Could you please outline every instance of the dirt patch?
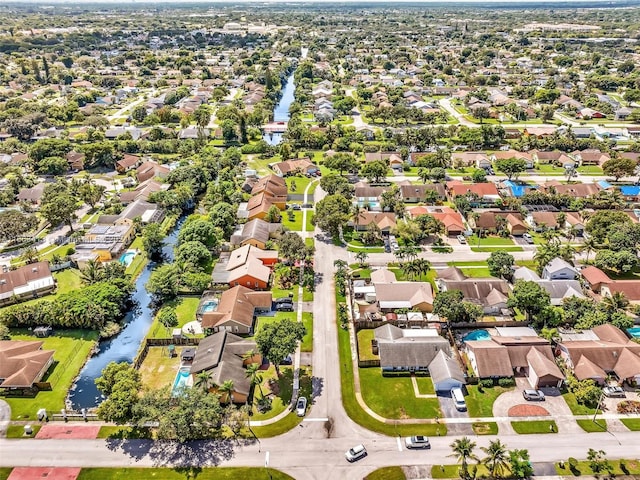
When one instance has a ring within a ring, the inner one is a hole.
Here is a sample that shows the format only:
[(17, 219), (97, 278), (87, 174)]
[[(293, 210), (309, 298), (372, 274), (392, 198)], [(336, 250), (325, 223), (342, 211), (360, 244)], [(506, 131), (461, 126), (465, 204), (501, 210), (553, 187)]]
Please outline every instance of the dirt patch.
[(508, 417), (519, 417), (542, 416), (549, 416), (550, 414), (546, 409), (540, 406), (536, 405), (521, 404), (511, 407), (508, 411)]
[(29, 480), (45, 478), (48, 480), (76, 480), (81, 470), (80, 468), (66, 468), (38, 467), (15, 467), (12, 471), (7, 480)]

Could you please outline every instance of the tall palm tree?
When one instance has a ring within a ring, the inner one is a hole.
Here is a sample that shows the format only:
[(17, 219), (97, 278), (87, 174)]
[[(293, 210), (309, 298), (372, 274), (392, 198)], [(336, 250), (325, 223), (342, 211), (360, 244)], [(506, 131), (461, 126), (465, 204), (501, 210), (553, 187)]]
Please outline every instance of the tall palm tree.
[(629, 305), (629, 301), (626, 296), (623, 292), (613, 292), (612, 296), (605, 296), (602, 300), (604, 307), (608, 310), (612, 312), (623, 310)]
[(487, 455), (483, 458), (482, 463), (485, 464), (492, 478), (497, 478), (502, 477), (508, 466), (508, 452), (506, 446), (498, 439), (494, 441), (491, 441), (488, 447), (481, 447), (482, 451)]
[(416, 266), (414, 262), (408, 262), (401, 265), (401, 269), (406, 276), (408, 278), (412, 280), (415, 279), (415, 275), (417, 274), (417, 270)]
[(94, 259), (90, 259), (87, 263), (85, 267), (81, 269), (80, 274), (81, 280), (87, 285), (91, 285), (98, 282), (102, 280), (104, 276), (104, 268), (103, 264), (99, 261)]
[(458, 462), (461, 464), (461, 478), (465, 479), (469, 479), (468, 462), (471, 460), (478, 462), (478, 458), (473, 452), (476, 446), (476, 443), (472, 441), (467, 437), (463, 437), (456, 440), (450, 445), (453, 451), (452, 457), (456, 457)]
[(260, 372), (259, 368), (260, 366), (256, 363), (252, 363), (247, 366), (245, 373), (246, 377), (250, 379), (251, 384), (255, 386), (257, 385), (259, 389), (261, 396), (264, 397), (263, 391), (262, 390), (261, 385), (263, 378)]
[(590, 253), (595, 252), (598, 246), (593, 237), (587, 237), (589, 238), (585, 238), (580, 250), (586, 252), (586, 262), (588, 262)]
[(431, 268), (431, 264), (428, 260), (421, 258), (419, 258), (411, 262), (415, 264), (418, 276), (421, 277), (429, 272)]
[(365, 264), (368, 257), (368, 255), (366, 251), (360, 251), (356, 253), (355, 257), (356, 259), (359, 263), (362, 268)]
[(218, 392), (222, 394), (225, 399), (225, 403), (233, 403), (233, 398), (234, 384), (233, 380), (225, 380), (218, 388)]
[(212, 384), (212, 374), (208, 371), (202, 371), (196, 375), (196, 380), (194, 386), (202, 389), (206, 392), (208, 392)]

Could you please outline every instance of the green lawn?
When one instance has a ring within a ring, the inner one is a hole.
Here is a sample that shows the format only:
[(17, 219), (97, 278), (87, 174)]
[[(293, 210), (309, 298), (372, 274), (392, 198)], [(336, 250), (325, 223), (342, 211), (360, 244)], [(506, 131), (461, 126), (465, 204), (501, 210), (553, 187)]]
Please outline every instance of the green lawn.
[(411, 377), (383, 377), (380, 368), (360, 368), (361, 391), (366, 404), (379, 415), (391, 419), (416, 418), (435, 418), (442, 415), (438, 400), (434, 398), (416, 398), (414, 394)]
[[(460, 478), (460, 467), (459, 463), (454, 465), (433, 465), (431, 469), (431, 477), (435, 479), (454, 478)], [(469, 466), (469, 471), (477, 467), (476, 478), (489, 478), (489, 473), (485, 464), (474, 464), (471, 462)], [(504, 477), (508, 479), (508, 475)]]
[(34, 438), (37, 434), (41, 427), (41, 425), (32, 425), (33, 432), (31, 436), (24, 436), (24, 425), (9, 425), (7, 429), (6, 438)]
[[(178, 326), (175, 328), (181, 328), (186, 324), (196, 319), (196, 313), (200, 298), (195, 296), (184, 296), (170, 302), (166, 302), (164, 306), (174, 307), (178, 318)], [(147, 338), (170, 338), (171, 334), (164, 326), (159, 323), (156, 316), (147, 334)]]
[[(342, 401), (345, 409), (350, 418), (360, 425), (370, 430), (390, 436), (408, 436), (421, 434), (434, 436), (439, 435), (446, 435), (447, 430), (446, 425), (440, 424), (413, 424), (392, 425), (380, 422), (374, 419), (363, 410), (358, 403), (355, 397), (355, 393), (353, 375), (353, 369), (351, 359), (351, 351), (348, 331), (342, 328), (338, 328), (338, 340), (341, 375), (340, 379), (341, 381)], [(345, 302), (345, 299), (336, 293), (336, 303)]]
[(556, 166), (552, 164), (539, 164), (535, 166), (535, 173), (541, 174), (552, 175), (564, 175), (565, 169), (561, 167)]
[[(535, 421), (512, 421), (511, 424), (515, 432), (519, 434), (539, 434), (556, 433), (558, 432), (558, 428), (554, 420), (537, 420)], [(550, 428), (553, 427), (553, 430)]]
[(374, 329), (363, 329), (357, 332), (358, 344), (358, 348), (359, 350), (358, 355), (360, 360), (374, 360), (379, 359), (379, 356), (372, 353), (371, 342), (374, 338)]
[(473, 431), (477, 435), (498, 435), (498, 426), (496, 422), (476, 422), (472, 424)]
[(6, 480), (9, 476), (13, 468), (11, 467), (0, 467), (0, 480)]
[(475, 278), (484, 277), (490, 277), (491, 275), (488, 267), (484, 267), (478, 268), (475, 267), (471, 268), (459, 267), (463, 274), (469, 277), (477, 277)]
[(512, 388), (505, 388), (498, 386), (480, 389), (478, 385), (467, 385), (468, 396), (465, 399), (470, 417), (490, 417), (494, 415), (492, 410), (493, 404), (498, 396), (503, 393), (514, 389)]
[(577, 172), (582, 174), (589, 175), (603, 175), (603, 171), (601, 167), (593, 165), (588, 165), (584, 166), (581, 166), (577, 168)]
[(314, 292), (312, 291), (307, 288), (303, 288), (303, 302), (312, 302), (314, 299)]
[(255, 326), (254, 331), (254, 335), (258, 333), (263, 326), (269, 323), (273, 323), (277, 322), (282, 319), (288, 318), (296, 322), (297, 318), (297, 312), (286, 312), (278, 311), (272, 316), (264, 316), (258, 317)]
[(595, 409), (582, 405), (577, 403), (574, 393), (566, 393), (562, 395), (562, 396), (574, 415), (592, 415), (595, 413)]
[(289, 210), (282, 213), (282, 222), (283, 226), (292, 231), (302, 231), (303, 212), (301, 211)]
[(267, 468), (231, 467), (216, 467), (212, 468), (192, 467), (164, 468), (152, 467), (154, 468), (83, 468), (77, 480), (121, 480), (140, 479), (144, 478), (158, 480), (182, 480), (186, 479), (211, 480), (243, 480), (247, 479), (258, 480), (294, 480), (290, 476), (278, 470)]
[(142, 378), (142, 383), (147, 387), (151, 389), (156, 389), (168, 387), (173, 385), (177, 372), (180, 366), (180, 357), (177, 355), (173, 357), (169, 357), (167, 347), (150, 347), (148, 353), (139, 370)]
[[(304, 176), (290, 176), (285, 178), (288, 189), (288, 194), (303, 194), (306, 188), (316, 177), (311, 178)], [(295, 188), (291, 186), (295, 184)]]
[(19, 420), (32, 419), (36, 417), (36, 413), (39, 408), (44, 408), (51, 412), (59, 412), (65, 405), (65, 398), (74, 379), (84, 364), (97, 339), (97, 332), (85, 330), (60, 330), (53, 336), (43, 339), (24, 334), (11, 334), (12, 340), (43, 340), (43, 350), (55, 350), (54, 363), (43, 380), (51, 382), (53, 389), (49, 391), (40, 391), (34, 398), (0, 396), (11, 406), (12, 419)]
[(313, 211), (309, 210), (307, 210), (307, 214), (305, 226), (305, 231), (312, 232), (315, 230), (315, 226), (312, 223), (312, 222), (314, 215)]
[(359, 268), (359, 264), (353, 264), (353, 265), (349, 267), (357, 266), (352, 271), (352, 276), (353, 278), (364, 279), (370, 279), (372, 270), (369, 268)]
[(301, 343), (301, 352), (309, 352), (313, 351), (313, 314), (310, 312), (302, 312), (302, 321), (306, 329), (306, 333)]
[(621, 419), (621, 421), (629, 430), (636, 431), (640, 431), (640, 418), (630, 418), (628, 419)]
[(514, 251), (523, 251), (522, 247), (515, 245), (511, 238), (507, 237), (502, 237), (494, 235), (490, 235), (485, 237), (479, 238), (475, 235), (473, 235), (467, 238), (467, 242), (473, 252), (486, 252), (497, 251), (497, 250), (509, 252)]
[(96, 438), (107, 439), (107, 438), (114, 439), (153, 439), (153, 434), (150, 428), (140, 428), (120, 426), (101, 426)]
[(578, 425), (586, 432), (592, 433), (595, 432), (602, 432), (607, 430), (606, 420), (600, 419), (596, 419), (596, 422), (590, 419), (588, 420), (577, 420)]
[[(640, 474), (640, 461), (637, 459), (626, 459), (622, 460), (610, 460), (609, 462), (612, 468), (611, 475), (636, 475)], [(594, 475), (594, 473), (591, 469), (588, 461), (579, 461), (576, 467), (576, 471), (572, 471), (572, 470), (567, 462), (563, 462), (562, 468), (559, 462), (555, 464), (556, 471), (558, 475), (569, 476), (590, 475)], [(623, 471), (621, 463), (625, 466)]]
[(132, 278), (135, 278), (141, 273), (148, 261), (146, 254), (143, 247), (142, 237), (138, 236), (132, 243), (129, 247), (129, 249), (138, 249), (140, 253), (134, 257), (133, 261), (127, 266), (126, 271), (127, 274), (131, 275)]
[[(292, 369), (285, 367), (281, 368), (282, 376), (278, 379), (274, 366), (270, 366), (267, 370), (261, 372), (262, 380), (260, 388), (254, 389), (254, 403), (252, 416), (252, 420), (265, 420), (274, 417), (284, 411), (291, 401), (292, 391)], [(271, 393), (270, 384), (271, 380), (277, 380), (277, 389), (278, 393), (271, 395), (271, 409), (264, 413), (260, 413), (256, 407), (256, 401), (264, 395), (268, 397)]]
[(384, 253), (384, 247), (371, 247), (357, 246), (350, 244), (349, 244), (347, 248), (347, 251), (351, 252), (355, 252), (355, 253), (363, 251), (369, 253)]
[(272, 424), (264, 426), (252, 427), (252, 430), (258, 438), (268, 438), (284, 434), (294, 428), (301, 423), (303, 417), (297, 416), (295, 412), (291, 412), (284, 418)]
[(420, 394), (426, 394), (435, 395), (435, 388), (432, 381), (431, 377), (416, 377), (416, 380)]
[(391, 467), (386, 467), (376, 470), (370, 474), (366, 476), (364, 480), (405, 480), (406, 478), (405, 474), (401, 467), (397, 466)]

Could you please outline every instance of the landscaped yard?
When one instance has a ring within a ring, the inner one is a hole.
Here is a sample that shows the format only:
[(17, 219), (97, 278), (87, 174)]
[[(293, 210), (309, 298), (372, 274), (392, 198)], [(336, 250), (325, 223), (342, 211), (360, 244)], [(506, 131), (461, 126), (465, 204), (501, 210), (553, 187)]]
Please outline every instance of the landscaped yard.
[(574, 393), (566, 393), (562, 395), (562, 396), (574, 415), (592, 415), (595, 413), (595, 409), (582, 405), (577, 403)]
[(491, 275), (489, 271), (488, 267), (459, 267), (463, 274), (469, 277), (490, 277)]
[(150, 347), (148, 353), (139, 370), (141, 375), (143, 384), (149, 388), (154, 389), (169, 387), (173, 384), (180, 364), (180, 356), (169, 357), (167, 347)]
[(360, 368), (360, 380), (362, 394), (366, 404), (373, 410), (383, 417), (392, 419), (423, 418), (434, 418), (442, 416), (437, 398), (416, 398), (414, 392), (410, 376), (396, 377), (383, 377), (380, 368)]
[(606, 420), (602, 419), (599, 419), (594, 422), (592, 419), (584, 420), (577, 420), (578, 425), (585, 431), (590, 433), (597, 432), (602, 432), (607, 430)]
[(512, 421), (511, 424), (515, 432), (519, 434), (539, 434), (556, 433), (558, 432), (558, 428), (554, 420), (537, 420), (535, 421)]
[[(460, 469), (461, 467), (458, 463), (453, 465), (433, 465), (431, 469), (431, 477), (435, 479), (454, 478), (460, 478)], [(469, 471), (477, 467), (476, 478), (485, 478), (489, 477), (489, 472), (484, 464), (476, 464), (471, 462), (469, 466)], [(508, 478), (508, 476), (505, 471), (505, 478)]]
[[(261, 371), (262, 381), (259, 389), (256, 385), (254, 392), (254, 396), (252, 420), (264, 420), (274, 417), (286, 409), (291, 401), (292, 391), (292, 380), (293, 376), (292, 369), (287, 367), (281, 367), (282, 376), (278, 380), (274, 367), (270, 366), (267, 370)], [(262, 398), (263, 394), (270, 397), (272, 401), (270, 410), (264, 413), (259, 413), (257, 406), (258, 399)], [(277, 380), (277, 385), (272, 395), (271, 389), (269, 386), (271, 380)]]
[(160, 468), (85, 468), (81, 470), (78, 480), (121, 480), (140, 479), (144, 478), (158, 480), (181, 480), (193, 478), (200, 480), (243, 480), (247, 479), (258, 480), (294, 480), (290, 476), (278, 470), (267, 468), (231, 467), (216, 467), (210, 468), (194, 467)]
[(629, 430), (636, 431), (640, 431), (640, 418), (629, 418), (627, 419), (621, 419), (621, 421)]
[(379, 356), (372, 353), (371, 342), (374, 338), (374, 329), (363, 329), (357, 332), (358, 344), (358, 351), (359, 359), (364, 361), (369, 360), (375, 360), (379, 359)]
[(502, 237), (495, 235), (490, 235), (485, 237), (479, 238), (475, 235), (473, 235), (467, 238), (467, 242), (473, 252), (481, 252), (504, 251), (508, 252), (515, 251), (523, 251), (522, 247), (515, 245), (511, 238), (507, 237)]
[(289, 210), (282, 213), (282, 222), (283, 226), (292, 231), (302, 231), (303, 212), (300, 210)]
[(419, 393), (422, 394), (435, 395), (435, 388), (433, 384), (431, 377), (417, 376), (416, 378), (416, 382), (418, 386)]
[(311, 352), (313, 349), (313, 314), (310, 312), (302, 312), (302, 321), (306, 329), (306, 333), (301, 343), (300, 347), (302, 352)]
[(142, 236), (138, 236), (131, 244), (128, 249), (137, 249), (140, 253), (134, 257), (131, 263), (127, 266), (126, 271), (127, 274), (131, 275), (132, 278), (136, 278), (142, 271), (144, 267), (148, 261), (143, 246)]
[(498, 435), (498, 426), (496, 422), (476, 422), (472, 424), (473, 431), (477, 435)]
[[(636, 475), (640, 474), (640, 461), (637, 459), (626, 459), (622, 460), (610, 460), (609, 462), (612, 468), (611, 475)], [(590, 475), (594, 475), (594, 473), (591, 469), (588, 461), (578, 461), (574, 471), (573, 472), (568, 462), (563, 462), (563, 466), (561, 468), (560, 463), (555, 463), (556, 472), (560, 475), (567, 476)]]
[(86, 330), (61, 330), (53, 336), (42, 339), (26, 334), (11, 334), (11, 340), (43, 340), (43, 350), (55, 350), (54, 363), (42, 381), (49, 381), (52, 385), (52, 391), (40, 391), (34, 398), (0, 396), (9, 404), (11, 408), (12, 419), (21, 420), (34, 419), (38, 409), (43, 408), (50, 412), (59, 412), (65, 405), (64, 401), (74, 379), (84, 364), (97, 339), (97, 332)]
[(499, 395), (505, 392), (512, 390), (514, 388), (504, 388), (499, 386), (495, 386), (490, 388), (484, 388), (480, 389), (478, 385), (467, 385), (468, 396), (465, 399), (470, 417), (493, 417), (493, 404)]
[(386, 467), (378, 469), (366, 476), (364, 480), (405, 480), (406, 478), (405, 474), (401, 467), (397, 466), (391, 467)]
[(288, 189), (288, 194), (303, 194), (307, 186), (317, 177), (295, 176), (290, 176), (285, 178)]
[[(164, 306), (175, 308), (176, 314), (178, 318), (178, 326), (175, 328), (181, 328), (186, 324), (192, 321), (196, 320), (196, 313), (200, 298), (195, 296), (185, 296), (164, 304)], [(148, 332), (147, 338), (171, 338), (172, 332), (159, 323), (156, 316)]]

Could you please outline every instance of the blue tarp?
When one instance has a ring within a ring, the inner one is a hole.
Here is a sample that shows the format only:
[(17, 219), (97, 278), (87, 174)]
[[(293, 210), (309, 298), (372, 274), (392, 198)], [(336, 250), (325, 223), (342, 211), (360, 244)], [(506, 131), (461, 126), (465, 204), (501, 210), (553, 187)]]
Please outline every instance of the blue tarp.
[(621, 193), (625, 196), (636, 196), (640, 195), (640, 186), (621, 186), (620, 189)]

